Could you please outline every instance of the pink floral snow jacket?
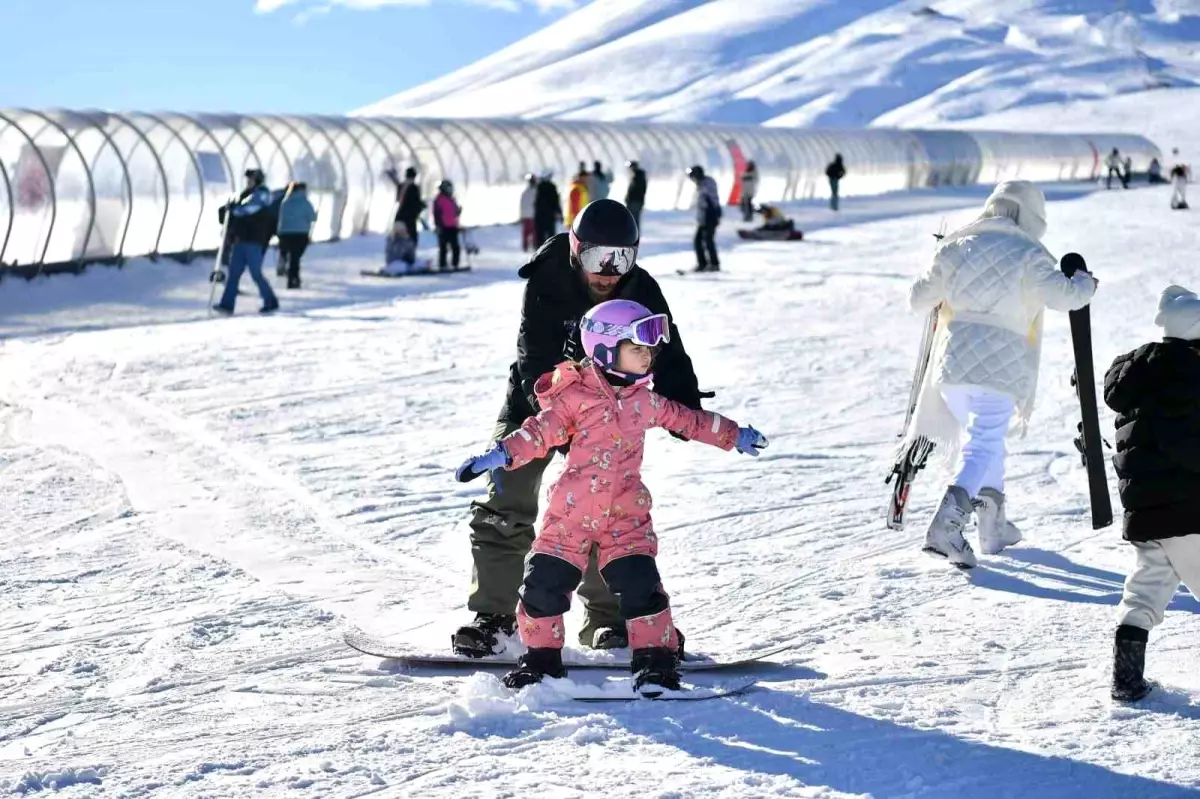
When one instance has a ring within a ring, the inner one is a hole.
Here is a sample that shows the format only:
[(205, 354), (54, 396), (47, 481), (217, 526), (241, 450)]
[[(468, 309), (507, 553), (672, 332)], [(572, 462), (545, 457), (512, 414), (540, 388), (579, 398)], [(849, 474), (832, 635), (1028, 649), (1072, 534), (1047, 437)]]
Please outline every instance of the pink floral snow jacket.
[(571, 442), (566, 468), (551, 490), (547, 519), (554, 517), (591, 534), (607, 530), (617, 537), (628, 527), (637, 528), (645, 524), (652, 500), (640, 477), (646, 429), (659, 427), (729, 451), (736, 445), (738, 424), (716, 413), (694, 410), (659, 395), (645, 386), (613, 387), (594, 365), (587, 363), (565, 362), (537, 380), (533, 389), (542, 410), (502, 441), (515, 469), (546, 454), (553, 448)]

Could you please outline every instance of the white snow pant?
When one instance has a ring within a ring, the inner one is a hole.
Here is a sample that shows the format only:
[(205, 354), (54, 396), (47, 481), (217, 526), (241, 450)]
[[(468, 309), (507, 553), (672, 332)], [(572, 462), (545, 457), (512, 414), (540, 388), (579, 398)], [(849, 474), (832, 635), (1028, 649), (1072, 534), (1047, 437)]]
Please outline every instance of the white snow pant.
[(965, 490), (973, 500), (982, 488), (991, 488), (1003, 494), (1005, 473), (1006, 439), (1011, 418), (1015, 410), (1015, 403), (1010, 397), (975, 386), (949, 386), (941, 388), (941, 394), (948, 408), (965, 430), (966, 438), (961, 453), (961, 463), (953, 483)]
[(1182, 581), (1195, 596), (1200, 589), (1200, 533), (1148, 542), (1133, 542), (1138, 552), (1135, 570), (1125, 579), (1124, 592), (1118, 611), (1118, 624), (1129, 625), (1149, 630), (1163, 621), (1165, 611)]
[(1173, 179), (1174, 190), (1172, 197), (1172, 206), (1186, 203), (1186, 187), (1187, 183), (1185, 178), (1177, 177)]

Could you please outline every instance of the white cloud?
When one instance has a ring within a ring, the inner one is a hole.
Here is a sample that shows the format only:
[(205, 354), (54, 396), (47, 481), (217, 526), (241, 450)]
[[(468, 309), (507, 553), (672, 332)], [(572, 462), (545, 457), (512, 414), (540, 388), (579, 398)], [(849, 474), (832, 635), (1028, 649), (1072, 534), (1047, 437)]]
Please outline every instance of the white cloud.
[[(372, 10), (389, 6), (427, 6), (432, 4), (435, 0), (255, 0), (255, 12), (261, 14), (269, 14), (288, 6), (298, 6), (300, 11), (298, 19), (305, 20), (316, 14), (325, 13), (335, 7), (342, 7), (360, 10)], [(447, 2), (479, 6), (514, 12), (520, 11), (524, 7), (533, 7), (543, 12), (555, 9), (574, 9), (578, 4), (578, 0), (436, 0), (443, 4)]]

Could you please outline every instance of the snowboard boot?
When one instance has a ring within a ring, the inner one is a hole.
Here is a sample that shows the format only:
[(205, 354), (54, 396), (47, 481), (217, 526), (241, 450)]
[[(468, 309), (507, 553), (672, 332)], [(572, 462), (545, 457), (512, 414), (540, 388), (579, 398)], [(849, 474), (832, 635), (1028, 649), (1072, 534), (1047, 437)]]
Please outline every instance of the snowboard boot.
[(652, 698), (661, 695), (664, 690), (677, 691), (681, 689), (680, 678), (677, 669), (677, 652), (667, 647), (651, 647), (632, 651), (631, 670), (633, 674), (633, 692)]
[(986, 555), (996, 555), (1009, 546), (1015, 545), (1023, 539), (1018, 528), (1006, 519), (1004, 494), (992, 488), (985, 488), (980, 491), (979, 497), (973, 502), (976, 515), (980, 551)]
[(518, 659), (517, 667), (506, 674), (502, 679), (503, 684), (510, 689), (519, 689), (542, 681), (544, 677), (560, 678), (565, 677), (567, 673), (562, 661), (561, 648), (531, 648)]
[(1132, 625), (1120, 625), (1116, 631), (1114, 645), (1113, 680), (1111, 694), (1113, 700), (1124, 702), (1135, 702), (1145, 697), (1153, 689), (1153, 683), (1144, 679), (1144, 666), (1146, 649), (1148, 638), (1148, 631)]
[(476, 618), (469, 624), (459, 628), (452, 636), (452, 648), (455, 654), (476, 658), (500, 654), (505, 648), (499, 637), (509, 638), (516, 633), (516, 615), (501, 614), (477, 613)]
[(612, 649), (627, 648), (629, 645), (627, 633), (624, 627), (601, 627), (595, 630), (590, 648), (597, 649)]
[(927, 532), (923, 551), (931, 555), (948, 559), (952, 564), (961, 569), (973, 568), (977, 563), (976, 556), (963, 534), (966, 524), (974, 509), (971, 501), (965, 490), (958, 486), (949, 486)]

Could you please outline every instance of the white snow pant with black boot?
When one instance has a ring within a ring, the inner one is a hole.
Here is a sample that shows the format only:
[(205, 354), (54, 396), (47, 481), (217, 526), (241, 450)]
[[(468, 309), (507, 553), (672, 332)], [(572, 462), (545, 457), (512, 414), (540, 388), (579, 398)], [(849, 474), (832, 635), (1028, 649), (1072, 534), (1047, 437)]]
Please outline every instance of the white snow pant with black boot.
[(1173, 180), (1173, 192), (1171, 202), (1171, 207), (1176, 208), (1186, 204), (1186, 190), (1187, 182), (1185, 178), (1176, 176)]
[(1118, 624), (1149, 630), (1162, 623), (1165, 611), (1182, 581), (1195, 597), (1200, 589), (1200, 533), (1148, 542), (1132, 542), (1138, 551), (1135, 570), (1126, 577), (1124, 592), (1118, 611)]
[(961, 464), (952, 484), (962, 487), (971, 499), (977, 498), (982, 488), (990, 488), (1002, 494), (1004, 490), (1006, 439), (1015, 404), (1010, 397), (975, 386), (949, 386), (941, 388), (941, 394), (948, 408), (966, 432), (961, 454)]

